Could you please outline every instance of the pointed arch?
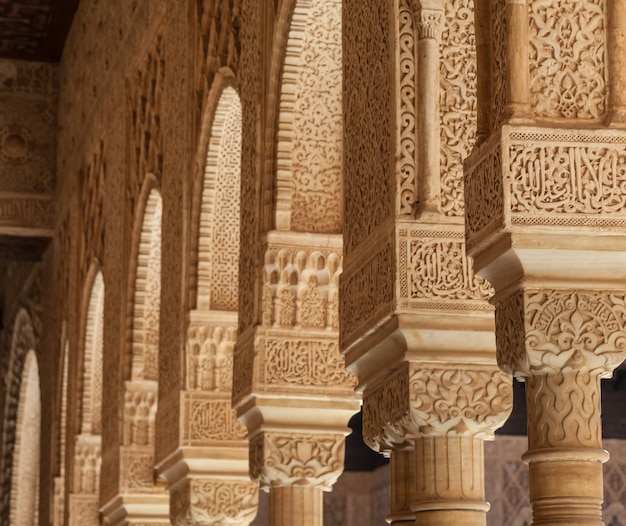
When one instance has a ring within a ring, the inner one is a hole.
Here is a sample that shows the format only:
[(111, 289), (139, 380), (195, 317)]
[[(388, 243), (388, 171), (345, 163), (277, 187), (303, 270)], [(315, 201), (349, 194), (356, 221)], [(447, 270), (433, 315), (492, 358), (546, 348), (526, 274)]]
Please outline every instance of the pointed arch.
[(83, 294), (82, 307), (83, 318), (81, 323), (82, 357), (80, 364), (80, 400), (77, 423), (75, 428), (78, 432), (74, 439), (73, 459), (71, 463), (69, 509), (69, 525), (98, 525), (97, 508), (101, 459), (101, 426), (103, 358), (103, 327), (105, 294), (104, 279), (98, 262), (94, 261), (89, 270)]
[(40, 438), (41, 434), (41, 397), (39, 371), (35, 350), (29, 349), (25, 357), (22, 378), (20, 384), (16, 426), (15, 447), (13, 453), (11, 485), (11, 498), (10, 521), (11, 526), (32, 526), (38, 523), (39, 501)]
[(39, 372), (36, 356), (34, 350), (29, 350), (25, 358), (18, 403), (15, 448), (13, 454), (13, 460), (11, 494), (11, 516), (10, 525), (15, 526), (32, 526), (38, 522), (39, 498), (40, 442), (41, 428), (41, 398)]
[(137, 490), (141, 493), (157, 492), (153, 482), (152, 469), (154, 462), (155, 428), (158, 392), (158, 370), (161, 276), (161, 241), (162, 201), (156, 178), (150, 174), (145, 177), (133, 231), (128, 314), (128, 350), (126, 360), (126, 372), (123, 397), (123, 422), (120, 458), (120, 492), (132, 494)]
[(134, 268), (131, 274), (131, 302), (129, 307), (130, 317), (130, 350), (128, 362), (129, 368), (126, 379), (130, 381), (158, 381), (158, 359), (161, 271), (161, 238), (162, 202), (155, 178), (147, 175), (142, 192), (142, 198), (135, 223), (133, 234), (133, 256), (132, 260)]
[(216, 105), (206, 157), (201, 189), (197, 228), (197, 288), (194, 302), (198, 310), (236, 310), (238, 305), (238, 273), (240, 205), (241, 151), (241, 105), (237, 91), (228, 84), (223, 89)]
[[(290, 13), (282, 10), (278, 28), (277, 42), (281, 44), (287, 31), (285, 54), (282, 58), (277, 120), (276, 146), (276, 228), (280, 230), (332, 233), (340, 233), (342, 228), (342, 119), (341, 2), (336, 0), (296, 0)], [(290, 14), (289, 22), (284, 18)]]

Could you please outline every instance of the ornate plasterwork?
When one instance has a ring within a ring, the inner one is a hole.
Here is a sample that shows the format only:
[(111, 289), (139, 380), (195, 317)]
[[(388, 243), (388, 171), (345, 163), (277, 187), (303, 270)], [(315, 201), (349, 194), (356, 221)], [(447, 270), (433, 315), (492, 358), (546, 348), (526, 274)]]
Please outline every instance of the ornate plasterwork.
[(486, 302), (494, 292), (489, 283), (474, 274), (473, 263), (466, 255), (462, 232), (453, 230), (447, 231), (432, 230), (415, 227), (400, 227), (398, 231), (399, 289), (398, 304), (400, 308), (422, 309), (488, 310), (492, 307)]
[(234, 445), (244, 447), (242, 441), (246, 433), (245, 426), (238, 422), (234, 411), (231, 406), (231, 399), (229, 395), (218, 396), (200, 392), (193, 392), (184, 394), (183, 425), (182, 441), (184, 446), (207, 446)]
[(477, 75), (476, 68), (476, 53), (474, 31), (474, 0), (452, 0), (445, 3), (445, 15), (440, 42), (440, 96), (441, 178), (441, 195), (440, 202), (441, 212), (447, 216), (462, 217), (464, 213), (463, 174), (463, 161), (470, 153), (476, 140), (477, 103), (476, 86)]
[(146, 174), (152, 174), (160, 181), (163, 167), (163, 152), (161, 119), (164, 84), (164, 61), (163, 38), (161, 34), (157, 34), (146, 53), (144, 63), (127, 79), (129, 108), (129, 147), (130, 167), (127, 188), (127, 195), (130, 205), (131, 217), (135, 213), (141, 188)]
[(226, 88), (223, 93), (214, 118), (205, 171), (201, 205), (207, 210), (202, 210), (200, 216), (200, 233), (198, 263), (198, 308), (229, 310), (236, 310), (238, 306), (238, 294), (237, 285), (239, 250), (241, 137), (241, 107), (237, 93), (233, 88)]
[(266, 250), (264, 267), (262, 321), (264, 326), (287, 328), (291, 327), (338, 330), (338, 279), (341, 272), (342, 257), (340, 252), (326, 249), (272, 246)]
[[(262, 95), (261, 82), (261, 49), (259, 31), (260, 4), (253, 0), (242, 0), (241, 13), (242, 20), (241, 43), (240, 77), (242, 112), (242, 128), (248, 131), (242, 135), (241, 194), (241, 202), (250, 204), (258, 202), (256, 183), (258, 181), (257, 164), (260, 127), (260, 106), (257, 102)], [(260, 220), (258, 211), (255, 206), (245, 206), (241, 208), (240, 237), (241, 247), (240, 256), (239, 289), (240, 297), (252, 298), (256, 296), (255, 283), (259, 266), (256, 235)], [(239, 325), (240, 333), (255, 323), (255, 302), (239, 300)]]
[[(491, 30), (491, 47), (492, 59), (490, 65), (491, 99), (493, 101), (491, 107), (490, 120), (491, 130), (496, 130), (506, 120), (507, 96), (507, 59), (509, 52), (507, 42), (508, 22), (506, 14), (506, 0), (489, 0), (491, 4), (490, 14), (491, 16), (490, 24)], [(471, 202), (470, 197), (466, 192), (466, 203)]]
[[(95, 497), (98, 495), (100, 469), (101, 465), (101, 437), (86, 434), (77, 436), (74, 451), (74, 459), (72, 489), (72, 494), (91, 495)], [(78, 520), (86, 520), (87, 516), (75, 517), (70, 514), (71, 522), (76, 525), (83, 524)], [(98, 524), (98, 519), (97, 514), (89, 518), (88, 524)]]
[(626, 294), (621, 291), (541, 290), (527, 289), (508, 298), (497, 309), (498, 361), (502, 369), (526, 380), (529, 422), (529, 442), (532, 447), (558, 447), (562, 446), (597, 447), (601, 444), (600, 395), (600, 378), (609, 376), (626, 356)]
[(195, 46), (196, 56), (194, 61), (195, 69), (196, 116), (199, 121), (204, 114), (207, 97), (214, 75), (220, 67), (226, 66), (236, 68), (239, 61), (240, 48), (238, 31), (239, 17), (239, 2), (235, 0), (230, 0), (223, 2), (208, 2), (204, 0), (195, 0), (194, 4), (196, 17), (196, 25)]
[(13, 473), (13, 458), (15, 454), (16, 440), (16, 426), (8, 424), (17, 422), (20, 392), (26, 356), (28, 352), (35, 349), (36, 345), (35, 331), (33, 327), (33, 323), (29, 314), (25, 309), (21, 309), (16, 316), (13, 323), (13, 329), (10, 341), (10, 354), (8, 362), (8, 368), (4, 371), (5, 375), (4, 383), (7, 387), (5, 400), (2, 442), (1, 486), (2, 504), (1, 510), (3, 519), (7, 524), (10, 520), (11, 498), (11, 492)]
[(555, 0), (529, 3), (530, 72), (531, 80), (531, 100), (536, 116), (543, 117), (577, 119), (598, 119), (605, 113), (607, 89), (605, 85), (607, 73), (605, 63), (606, 27), (605, 0), (587, 0), (574, 6)]
[(369, 446), (387, 454), (392, 450), (409, 447), (412, 439), (419, 437), (471, 437), (479, 439), (492, 439), (496, 429), (502, 426), (512, 410), (512, 390), (511, 377), (492, 366), (470, 364), (427, 363), (415, 362), (405, 362), (373, 387), (366, 390), (364, 400), (363, 435)]
[(390, 314), (393, 310), (394, 290), (393, 251), (391, 243), (381, 243), (375, 254), (347, 276), (343, 274), (341, 278), (342, 314), (341, 334), (342, 346), (344, 348), (363, 331), (368, 330), (379, 320)]
[(19, 396), (15, 426), (15, 441), (12, 453), (11, 487), (10, 498), (10, 524), (37, 524), (39, 517), (39, 502), (41, 446), (41, 426), (42, 410), (40, 380), (38, 362), (34, 349), (29, 349), (25, 357), (19, 389)]
[(342, 472), (344, 465), (344, 434), (317, 434), (262, 432), (252, 439), (250, 445), (250, 474), (252, 479), (260, 483), (262, 488), (269, 488), (277, 486), (321, 486), (330, 488)]
[(624, 215), (626, 208), (626, 138), (616, 137), (604, 142), (573, 134), (569, 135), (565, 133), (558, 137), (548, 135), (536, 137), (536, 141), (530, 142), (529, 134), (512, 134), (512, 142), (509, 148), (509, 169), (513, 177), (511, 183), (511, 210), (515, 215), (589, 214)]
[[(527, 289), (512, 296), (497, 308), (498, 323), (497, 328), (499, 365), (507, 372), (522, 377), (543, 373), (587, 371), (603, 376), (610, 375), (626, 355), (626, 294), (621, 291), (543, 290)], [(520, 329), (520, 319), (522, 319), (524, 340), (512, 333)]]
[(200, 526), (206, 524), (212, 524), (218, 526), (238, 526), (251, 523), (257, 513), (258, 499), (258, 486), (250, 481), (207, 479), (197, 479), (189, 482), (188, 487), (182, 490), (175, 491), (172, 506), (174, 520), (173, 526)]
[[(468, 249), (474, 244), (478, 243), (504, 225), (504, 193), (502, 177), (502, 161), (501, 144), (495, 139), (489, 144), (484, 144), (477, 149), (472, 159), (472, 164), (466, 166), (465, 175), (465, 200), (467, 204), (465, 217), (466, 241)], [(478, 207), (477, 203), (482, 203)]]
[(476, 149), (466, 164), (465, 187), (468, 209), (466, 213), (466, 233), (468, 248), (472, 249), (500, 229), (532, 225), (572, 227), (626, 227), (626, 140), (621, 132), (606, 130), (561, 130), (552, 128), (524, 127), (503, 129), (501, 138), (497, 135)]
[(417, 195), (417, 168), (416, 164), (417, 132), (416, 67), (417, 61), (416, 30), (413, 9), (410, 0), (400, 0), (398, 10), (398, 38), (397, 59), (400, 76), (399, 83), (399, 129), (400, 157), (397, 164), (398, 182), (398, 197), (396, 213), (403, 215), (412, 215)]
[(355, 379), (345, 368), (344, 360), (339, 351), (336, 337), (325, 341), (321, 339), (287, 338), (274, 338), (270, 336), (266, 338), (264, 343), (265, 353), (260, 379), (267, 389), (274, 392), (293, 389), (299, 387), (324, 388), (328, 391), (351, 390), (355, 385)]
[(82, 233), (80, 251), (81, 276), (86, 276), (88, 267), (95, 258), (99, 261), (103, 261), (104, 255), (104, 220), (103, 216), (104, 198), (104, 189), (106, 174), (105, 146), (103, 141), (99, 141), (96, 146), (92, 155), (81, 169), (80, 180), (81, 187), (80, 192), (81, 229)]
[[(392, 179), (388, 175), (393, 168), (395, 127), (395, 116), (392, 111), (392, 100), (394, 95), (389, 72), (393, 70), (390, 38), (393, 34), (390, 17), (387, 13), (389, 2), (382, 0), (365, 2), (355, 1), (342, 7), (351, 14), (344, 18), (343, 33), (352, 37), (343, 39), (344, 83), (344, 165), (344, 233), (345, 253), (350, 254), (360, 243), (368, 238), (381, 223), (393, 213), (395, 198)], [(376, 304), (375, 300), (366, 300), (368, 305)], [(366, 305), (357, 305), (357, 310), (362, 310)], [(354, 318), (366, 321), (357, 314)]]
[[(335, 233), (341, 231), (342, 161), (342, 118), (341, 3), (318, 0), (297, 1), (291, 20), (281, 87), (277, 148), (277, 165), (278, 207), (285, 198), (290, 204), (290, 229), (297, 231)], [(282, 189), (291, 190), (290, 195), (283, 195)]]
[(232, 383), (233, 350), (237, 333), (236, 327), (230, 326), (215, 325), (202, 322), (190, 324), (188, 331), (186, 355), (187, 359), (185, 389), (192, 390), (230, 392)]

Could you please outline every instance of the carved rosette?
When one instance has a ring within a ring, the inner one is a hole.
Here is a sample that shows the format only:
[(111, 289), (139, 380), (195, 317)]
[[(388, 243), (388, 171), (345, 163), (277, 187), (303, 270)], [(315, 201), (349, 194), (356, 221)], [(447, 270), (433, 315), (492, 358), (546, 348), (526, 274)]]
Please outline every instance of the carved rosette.
[(458, 364), (406, 362), (376, 386), (366, 392), (364, 402), (363, 434), (369, 445), (375, 449), (388, 453), (392, 449), (402, 449), (410, 446), (411, 439), (423, 437), (469, 437), (479, 439), (493, 439), (495, 430), (503, 425), (512, 410), (512, 388), (510, 376), (489, 365), (464, 364), (461, 368)]
[(187, 482), (182, 488), (178, 487), (172, 491), (172, 499), (171, 508), (172, 524), (176, 526), (199, 526), (209, 524), (217, 526), (242, 526), (250, 524), (256, 515), (258, 504), (258, 486), (250, 480), (222, 480), (209, 478), (207, 479), (195, 479)]
[(316, 433), (291, 433), (261, 432), (250, 442), (250, 474), (252, 479), (260, 483), (262, 488), (268, 488), (280, 486), (298, 486), (331, 488), (343, 471), (345, 450), (344, 441), (344, 434)]

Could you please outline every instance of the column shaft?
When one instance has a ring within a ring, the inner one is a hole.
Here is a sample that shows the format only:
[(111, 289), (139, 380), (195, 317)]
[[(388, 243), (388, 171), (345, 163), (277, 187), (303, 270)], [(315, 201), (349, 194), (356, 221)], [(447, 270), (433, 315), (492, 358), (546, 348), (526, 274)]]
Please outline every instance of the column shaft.
[(270, 526), (282, 526), (286, 525), (295, 526), (323, 526), (323, 489), (318, 486), (286, 486), (282, 487), (274, 487), (270, 489)]
[(528, 44), (529, 40), (528, 33), (528, 9), (526, 0), (507, 0), (506, 12), (508, 25), (507, 30), (507, 44), (509, 64), (507, 66), (507, 88), (508, 94), (507, 113), (510, 118), (521, 117), (526, 117), (530, 115), (530, 81)]
[(417, 474), (416, 500), (412, 507), (416, 514), (416, 525), (435, 526), (450, 524), (459, 524), (475, 526), (486, 526), (486, 514), (490, 506), (484, 499), (484, 447), (482, 439), (469, 436), (439, 436), (415, 438), (416, 463), (415, 467)]
[(608, 37), (609, 43), (608, 48), (609, 70), (609, 124), (626, 124), (626, 3), (618, 1), (612, 1), (607, 3), (608, 13), (607, 17), (608, 25)]
[(418, 48), (418, 157), (418, 198), (420, 211), (437, 211), (440, 191), (440, 133), (439, 98), (440, 94), (439, 77), (439, 42), (438, 35), (442, 16), (442, 12), (437, 10), (422, 9), (418, 26), (419, 33)]
[(394, 526), (407, 526), (415, 523), (415, 513), (411, 510), (411, 506), (415, 498), (416, 482), (415, 475), (415, 452), (412, 450), (402, 450), (398, 449), (393, 451), (390, 458), (391, 472), (391, 512), (387, 517), (387, 521)]
[(535, 526), (551, 526), (564, 523), (591, 526), (602, 526), (603, 478), (602, 463), (608, 460), (608, 453), (601, 448), (600, 391), (600, 379), (598, 374), (578, 371), (556, 372), (532, 376), (527, 379), (526, 394), (528, 411), (529, 449), (523, 458), (529, 465), (529, 486)]

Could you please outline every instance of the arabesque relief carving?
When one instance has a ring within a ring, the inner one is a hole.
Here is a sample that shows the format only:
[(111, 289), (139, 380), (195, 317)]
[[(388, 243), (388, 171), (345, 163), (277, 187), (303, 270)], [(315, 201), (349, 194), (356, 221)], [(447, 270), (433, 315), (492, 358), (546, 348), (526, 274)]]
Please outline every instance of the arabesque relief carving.
[(593, 447), (601, 444), (600, 395), (600, 378), (609, 376), (626, 356), (626, 294), (618, 291), (546, 290), (527, 290), (509, 297), (497, 310), (498, 362), (503, 369), (526, 380), (528, 397), (534, 402), (528, 404), (529, 419), (534, 425), (529, 430), (529, 442), (536, 447), (561, 447), (567, 445), (582, 447)]
[(605, 57), (606, 5), (603, 0), (585, 0), (574, 7), (556, 0), (529, 3), (531, 100), (536, 116), (542, 117), (576, 119), (598, 119), (604, 114), (606, 106), (606, 74)]
[(332, 486), (344, 468), (344, 434), (314, 434), (262, 432), (250, 441), (250, 474), (252, 478), (260, 483), (261, 487), (282, 486), (322, 486), (328, 488)]
[(206, 524), (217, 524), (221, 526), (237, 526), (251, 523), (257, 513), (258, 499), (258, 493), (257, 486), (251, 482), (245, 482), (214, 479), (200, 479), (189, 482), (189, 491), (188, 502), (181, 503), (180, 508), (185, 512), (173, 514), (177, 519), (172, 523), (176, 526), (192, 526)]
[(502, 426), (512, 409), (512, 388), (510, 376), (500, 371), (494, 366), (467, 364), (462, 368), (450, 364), (410, 362), (405, 364), (386, 377), (384, 381), (365, 392), (364, 402), (363, 435), (369, 445), (374, 449), (388, 453), (393, 449), (402, 449), (410, 446), (410, 440), (420, 437), (471, 437), (479, 439), (493, 439), (495, 430)]
[(476, 111), (477, 107), (476, 84), (477, 77), (474, 26), (474, 0), (455, 0), (446, 2), (440, 46), (440, 105), (441, 119), (440, 126), (441, 148), (441, 211), (445, 216), (464, 217), (463, 169), (463, 161), (470, 153), (476, 140)]

